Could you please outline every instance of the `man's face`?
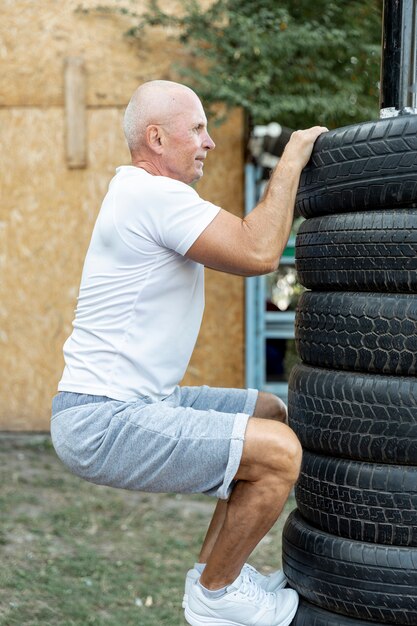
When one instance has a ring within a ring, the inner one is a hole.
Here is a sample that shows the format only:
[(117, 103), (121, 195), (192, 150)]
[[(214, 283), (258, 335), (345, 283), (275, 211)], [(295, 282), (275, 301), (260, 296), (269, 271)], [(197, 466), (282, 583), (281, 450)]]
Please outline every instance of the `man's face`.
[(207, 131), (207, 120), (201, 103), (195, 94), (187, 94), (181, 100), (180, 107), (173, 113), (172, 118), (163, 128), (162, 143), (163, 149), (161, 160), (164, 175), (189, 184), (198, 180), (203, 176), (204, 161), (208, 151), (214, 149), (215, 145)]

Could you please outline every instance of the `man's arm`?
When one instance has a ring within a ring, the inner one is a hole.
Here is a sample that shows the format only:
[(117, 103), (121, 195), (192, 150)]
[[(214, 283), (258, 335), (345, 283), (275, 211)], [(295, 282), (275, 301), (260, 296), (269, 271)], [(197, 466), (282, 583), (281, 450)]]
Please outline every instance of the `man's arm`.
[(235, 216), (227, 211), (221, 210), (211, 223), (197, 239), (187, 252), (186, 256), (210, 268), (234, 274), (246, 276), (266, 274), (276, 269), (283, 251), (287, 243), (293, 219), (295, 200), (301, 172), (310, 158), (314, 143), (318, 136), (328, 129), (322, 127), (314, 127), (306, 130), (298, 131), (293, 133), (276, 168), (273, 172), (265, 193), (258, 205), (243, 219)]

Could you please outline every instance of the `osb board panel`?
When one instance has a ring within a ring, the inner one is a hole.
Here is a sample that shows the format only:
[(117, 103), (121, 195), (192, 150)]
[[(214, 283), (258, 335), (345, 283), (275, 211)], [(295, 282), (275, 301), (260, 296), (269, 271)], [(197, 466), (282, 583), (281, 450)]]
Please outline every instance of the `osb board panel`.
[(0, 110), (3, 145), (13, 146), (13, 150), (0, 154), (0, 169), (2, 177), (0, 207), (0, 223), (4, 224), (7, 251), (4, 261), (0, 291), (1, 312), (0, 325), (2, 331), (0, 347), (0, 428), (31, 429), (47, 428), (50, 402), (62, 364), (62, 342), (69, 331), (80, 277), (80, 270), (97, 210), (98, 201), (105, 191), (115, 165), (129, 157), (120, 130), (120, 112), (115, 110), (90, 111), (88, 122), (89, 167), (85, 170), (68, 170), (65, 163), (64, 146), (64, 110), (57, 108), (44, 111), (35, 109)]
[[(146, 0), (136, 0), (133, 4), (127, 0), (64, 0), (3, 0), (0, 4), (1, 35), (0, 46), (0, 106), (48, 106), (63, 105), (64, 97), (63, 66), (66, 57), (81, 55), (85, 60), (87, 76), (87, 105), (94, 106), (125, 105), (130, 94), (140, 82), (156, 78), (176, 78), (169, 66), (175, 57), (186, 62), (187, 57), (165, 30), (154, 28), (147, 31), (140, 42), (127, 38), (123, 35), (133, 24), (131, 17), (115, 13), (105, 13), (94, 11), (87, 14), (76, 10), (79, 6), (92, 7), (99, 5), (135, 8), (135, 12), (141, 12), (146, 5)], [(163, 0), (161, 6), (173, 10), (179, 4)]]
[[(64, 144), (64, 111), (60, 108), (43, 109), (0, 109), (0, 127), (2, 131), (2, 144), (14, 148), (0, 153), (0, 257), (2, 278), (0, 285), (0, 430), (47, 430), (49, 426), (50, 403), (63, 369), (62, 345), (70, 332), (83, 261), (97, 212), (115, 167), (129, 160), (121, 130), (122, 111), (115, 109), (89, 110), (88, 115), (88, 168), (84, 170), (68, 170), (65, 163)], [(187, 384), (243, 385), (243, 281), (239, 278), (207, 272), (207, 307), (201, 335), (186, 380)], [(241, 116), (236, 112), (228, 124), (212, 131), (218, 147), (207, 161), (204, 182), (200, 183), (199, 191), (205, 197), (236, 213), (240, 213), (242, 204)]]
[[(207, 384), (212, 386), (239, 387), (244, 386), (244, 278), (213, 271), (206, 271), (206, 309), (200, 335), (183, 384), (196, 385)], [(244, 182), (243, 177), (244, 168), (243, 153), (243, 115), (236, 110), (229, 118), (227, 122), (219, 127), (211, 125), (209, 130), (216, 144), (215, 150), (209, 154), (205, 166), (204, 178), (197, 184), (197, 189), (201, 196), (237, 215), (242, 215)]]

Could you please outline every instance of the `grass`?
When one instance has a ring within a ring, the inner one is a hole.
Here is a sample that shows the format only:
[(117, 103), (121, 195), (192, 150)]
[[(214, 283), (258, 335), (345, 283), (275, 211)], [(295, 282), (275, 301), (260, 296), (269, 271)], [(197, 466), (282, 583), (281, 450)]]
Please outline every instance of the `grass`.
[[(173, 626), (185, 624), (181, 604), (185, 573), (196, 558), (215, 504), (214, 500), (200, 496), (165, 495), (123, 491), (89, 484), (70, 474), (56, 457), (48, 437), (41, 435), (0, 435), (0, 626)], [(252, 554), (251, 563), (265, 573), (280, 567), (282, 525), (295, 504), (290, 499), (280, 520)]]

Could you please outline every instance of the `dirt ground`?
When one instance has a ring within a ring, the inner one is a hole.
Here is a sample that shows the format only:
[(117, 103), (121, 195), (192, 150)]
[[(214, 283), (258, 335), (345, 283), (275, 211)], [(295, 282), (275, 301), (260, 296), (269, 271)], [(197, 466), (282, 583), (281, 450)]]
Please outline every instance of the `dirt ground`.
[[(114, 489), (90, 484), (70, 474), (57, 458), (47, 434), (16, 434), (0, 433), (0, 559), (0, 626), (175, 626), (184, 624), (181, 604), (185, 574), (196, 558), (215, 504), (214, 500), (200, 496), (186, 496), (170, 494), (147, 494)], [(280, 520), (252, 554), (251, 563), (266, 573), (280, 567), (282, 526), (288, 514), (296, 505), (291, 498)]]

